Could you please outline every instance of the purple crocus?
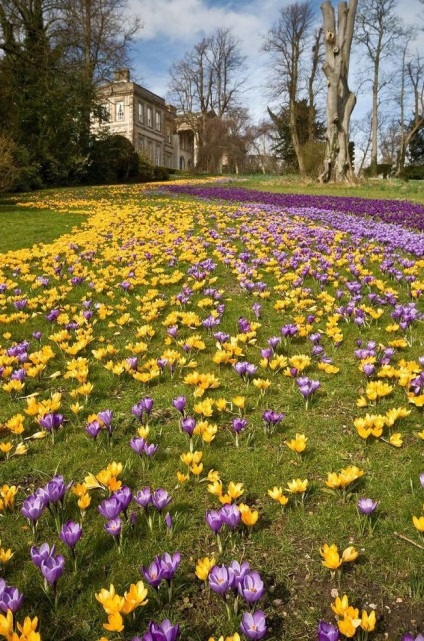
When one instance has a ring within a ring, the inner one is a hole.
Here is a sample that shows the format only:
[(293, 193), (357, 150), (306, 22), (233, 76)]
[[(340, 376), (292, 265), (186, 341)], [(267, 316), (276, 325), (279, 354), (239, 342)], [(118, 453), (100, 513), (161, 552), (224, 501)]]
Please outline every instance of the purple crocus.
[(377, 507), (378, 503), (369, 498), (360, 498), (358, 501), (357, 505), (359, 513), (368, 516), (374, 512), (374, 511)]
[(320, 382), (315, 380), (310, 379), (307, 377), (296, 377), (296, 383), (300, 392), (304, 398), (306, 402), (307, 407), (309, 399), (320, 386)]
[(215, 565), (210, 572), (208, 576), (209, 585), (212, 591), (224, 596), (227, 591), (233, 587), (234, 579), (234, 573), (232, 569), (223, 565), (221, 566)]
[(136, 636), (132, 641), (176, 641), (179, 633), (179, 624), (172, 625), (168, 619), (165, 619), (161, 624), (151, 621), (149, 624), (148, 630), (143, 636), (141, 640)]
[(30, 550), (30, 555), (33, 562), (37, 567), (41, 568), (41, 564), (49, 558), (55, 554), (55, 544), (50, 547), (47, 543), (43, 543), (40, 547), (32, 546)]
[(47, 431), (52, 434), (54, 430), (56, 430), (62, 425), (63, 421), (63, 415), (54, 413), (45, 413), (42, 418), (39, 418), (39, 422), (40, 426), (44, 428)]
[(19, 592), (17, 588), (7, 585), (4, 580), (0, 579), (0, 610), (6, 614), (9, 609), (14, 615), (19, 609), (23, 603), (24, 596)]
[(317, 631), (317, 637), (318, 641), (338, 641), (340, 636), (339, 631), (337, 627), (324, 621), (320, 621)]
[(232, 428), (234, 432), (239, 433), (246, 428), (247, 424), (247, 419), (243, 418), (234, 418), (232, 422)]
[(97, 414), (98, 419), (102, 423), (109, 433), (110, 434), (112, 433), (112, 429), (113, 411), (108, 409), (107, 409), (103, 411), (102, 411)]
[(258, 572), (254, 571), (246, 574), (238, 585), (238, 589), (239, 593), (247, 602), (249, 604), (255, 603), (257, 601), (263, 596), (265, 592), (265, 588), (262, 580)]
[(178, 396), (172, 400), (172, 403), (175, 409), (180, 412), (183, 417), (185, 416), (185, 409), (187, 401), (187, 400), (185, 396)]
[(109, 520), (114, 519), (119, 515), (122, 510), (122, 504), (116, 496), (112, 495), (112, 496), (102, 501), (102, 503), (98, 506), (98, 510), (103, 517)]
[(72, 550), (73, 550), (76, 544), (80, 539), (82, 535), (82, 529), (81, 525), (70, 520), (63, 524), (60, 533), (60, 537), (63, 542)]
[(234, 530), (237, 526), (241, 518), (241, 514), (239, 508), (234, 504), (226, 504), (220, 509), (220, 514), (223, 524), (227, 525), (230, 529)]
[(31, 495), (24, 500), (21, 510), (22, 515), (30, 521), (32, 522), (34, 527), (35, 527), (39, 519), (46, 507), (46, 503), (45, 498), (37, 495)]
[(220, 511), (214, 510), (210, 510), (206, 512), (205, 519), (207, 524), (212, 531), (216, 534), (219, 532), (223, 524), (222, 516)]
[(145, 508), (147, 508), (152, 502), (152, 493), (150, 487), (146, 487), (141, 490), (140, 489), (134, 497), (135, 502), (139, 505)]
[(193, 417), (187, 416), (181, 420), (181, 427), (183, 431), (187, 433), (190, 437), (192, 437), (194, 430), (196, 426), (196, 421)]
[(142, 565), (142, 572), (146, 580), (153, 588), (157, 589), (164, 577), (163, 574), (163, 569), (161, 564), (157, 556), (154, 561), (147, 567)]
[(140, 456), (143, 454), (146, 443), (144, 438), (138, 436), (131, 438), (130, 444), (131, 448)]
[(243, 613), (242, 620), (240, 625), (240, 629), (243, 634), (250, 640), (255, 640), (262, 639), (265, 635), (267, 631), (266, 620), (263, 611), (258, 610), (252, 614), (248, 612)]
[(102, 429), (102, 428), (98, 420), (94, 420), (86, 424), (85, 430), (88, 435), (95, 440), (99, 434)]
[(64, 557), (59, 554), (54, 556), (50, 556), (45, 560), (41, 562), (40, 568), (44, 578), (52, 585), (55, 586), (62, 574), (64, 569), (65, 561)]
[(160, 512), (173, 500), (165, 489), (159, 488), (152, 493), (151, 500), (152, 505)]
[(424, 472), (422, 473), (420, 473), (419, 478), (421, 486), (424, 488)]
[(104, 525), (104, 529), (105, 529), (107, 533), (114, 537), (118, 537), (121, 533), (122, 527), (122, 521), (118, 515), (116, 518), (112, 518)]
[(180, 564), (181, 556), (180, 552), (177, 551), (172, 555), (166, 552), (160, 556), (156, 556), (156, 561), (160, 564), (162, 576), (165, 580), (169, 582), (173, 579), (178, 568)]

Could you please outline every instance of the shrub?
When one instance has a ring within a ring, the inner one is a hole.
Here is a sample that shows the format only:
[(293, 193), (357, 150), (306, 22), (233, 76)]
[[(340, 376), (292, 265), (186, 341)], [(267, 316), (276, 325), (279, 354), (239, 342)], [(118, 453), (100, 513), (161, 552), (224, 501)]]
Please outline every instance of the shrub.
[(93, 139), (91, 146), (89, 161), (89, 168), (87, 174), (87, 182), (94, 184), (102, 184), (125, 183), (133, 181), (137, 179), (139, 170), (139, 157), (132, 144), (126, 137), (119, 135), (113, 135)]
[(424, 180), (424, 165), (408, 165), (400, 172), (399, 177), (405, 180)]

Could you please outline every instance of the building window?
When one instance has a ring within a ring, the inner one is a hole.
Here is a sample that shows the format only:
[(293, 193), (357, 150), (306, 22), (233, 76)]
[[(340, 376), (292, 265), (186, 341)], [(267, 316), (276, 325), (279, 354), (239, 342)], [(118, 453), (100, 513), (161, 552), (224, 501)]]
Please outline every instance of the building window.
[(144, 146), (144, 139), (143, 135), (139, 133), (138, 136), (138, 151), (143, 152)]
[(155, 163), (158, 167), (159, 166), (162, 164), (162, 150), (161, 145), (157, 143), (156, 145), (155, 154)]
[(147, 140), (147, 156), (150, 161), (153, 162), (153, 143), (151, 140)]
[(120, 101), (115, 103), (115, 117), (116, 121), (121, 121), (125, 119), (124, 106), (124, 101)]
[(166, 129), (166, 141), (167, 143), (171, 143), (171, 129), (172, 128), (168, 127)]
[(147, 125), (149, 128), (153, 128), (153, 113), (151, 108), (149, 106), (147, 109)]
[(144, 106), (142, 102), (138, 102), (138, 106), (137, 117), (138, 123), (143, 124), (144, 122)]
[(99, 119), (100, 123), (108, 122), (109, 120), (109, 105), (108, 103), (104, 103), (100, 105), (100, 110)]
[(160, 132), (161, 130), (161, 113), (157, 111), (156, 110), (155, 117), (155, 125), (156, 131)]

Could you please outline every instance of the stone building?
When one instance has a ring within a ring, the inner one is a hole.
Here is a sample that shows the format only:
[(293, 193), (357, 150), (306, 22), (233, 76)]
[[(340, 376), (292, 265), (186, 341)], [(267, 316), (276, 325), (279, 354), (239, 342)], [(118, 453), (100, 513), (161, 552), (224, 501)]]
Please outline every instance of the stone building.
[(166, 103), (164, 99), (136, 83), (131, 81), (129, 70), (125, 69), (116, 72), (112, 82), (101, 86), (98, 91), (100, 110), (100, 118), (92, 122), (92, 132), (97, 134), (103, 131), (113, 134), (123, 135), (131, 141), (137, 151), (147, 157), (153, 164), (175, 169), (192, 170), (194, 163), (194, 135), (192, 130), (182, 121), (178, 118), (175, 107)]

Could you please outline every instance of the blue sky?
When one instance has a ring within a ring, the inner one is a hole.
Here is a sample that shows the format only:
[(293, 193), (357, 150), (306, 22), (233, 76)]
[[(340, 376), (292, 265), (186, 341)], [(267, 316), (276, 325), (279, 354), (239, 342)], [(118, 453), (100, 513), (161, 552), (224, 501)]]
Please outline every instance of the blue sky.
[[(173, 62), (179, 60), (202, 38), (211, 34), (219, 27), (231, 28), (234, 35), (240, 39), (242, 52), (246, 57), (246, 73), (247, 79), (244, 101), (249, 108), (254, 121), (266, 116), (266, 108), (270, 101), (266, 93), (267, 66), (269, 68), (269, 57), (261, 51), (262, 43), (268, 31), (278, 20), (281, 9), (293, 2), (292, 0), (129, 0), (130, 11), (141, 18), (143, 26), (133, 47), (133, 78), (155, 93), (166, 97), (169, 78), (168, 71)], [(399, 12), (408, 22), (415, 23), (422, 7), (417, 0), (399, 0)], [(353, 115), (365, 113), (369, 97), (366, 92), (358, 97), (358, 104)], [(316, 8), (317, 21), (321, 21), (320, 0), (313, 0), (313, 4)], [(352, 78), (350, 83), (353, 89), (356, 81)], [(338, 2), (333, 2), (335, 8)]]

